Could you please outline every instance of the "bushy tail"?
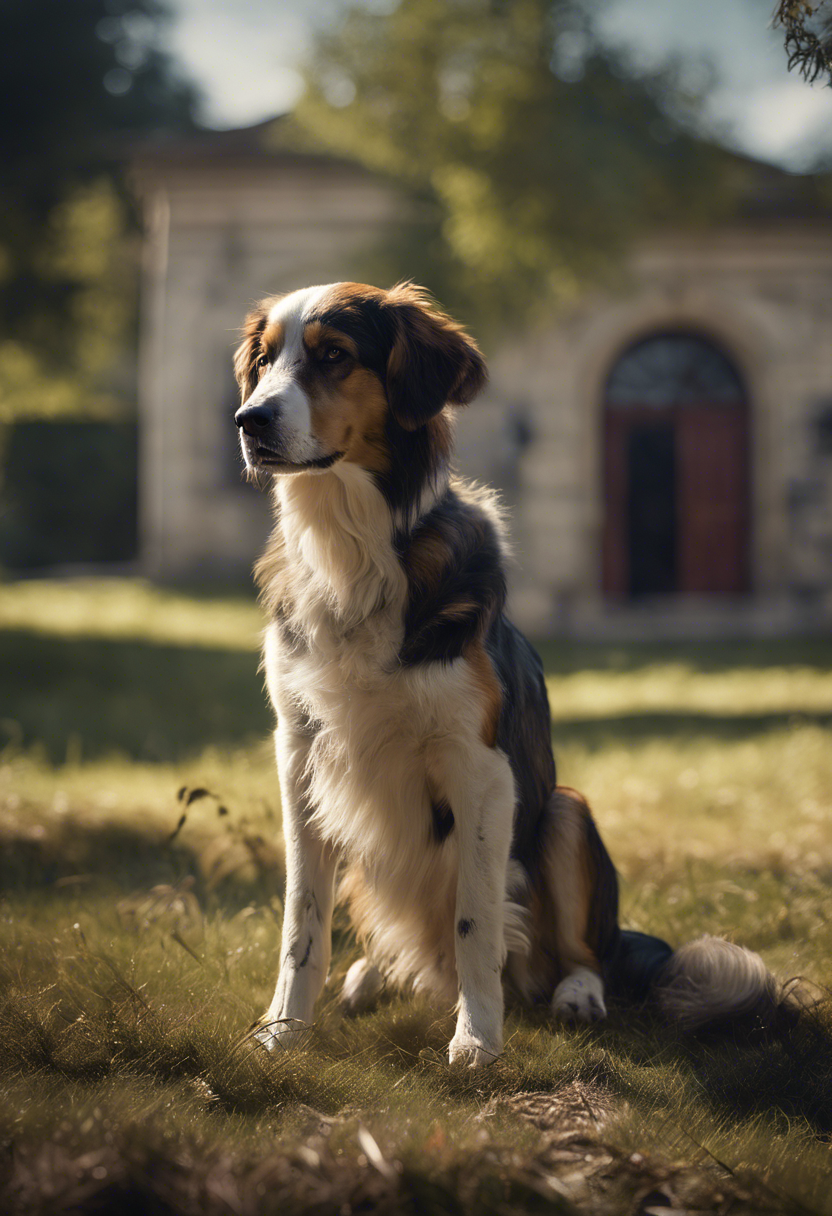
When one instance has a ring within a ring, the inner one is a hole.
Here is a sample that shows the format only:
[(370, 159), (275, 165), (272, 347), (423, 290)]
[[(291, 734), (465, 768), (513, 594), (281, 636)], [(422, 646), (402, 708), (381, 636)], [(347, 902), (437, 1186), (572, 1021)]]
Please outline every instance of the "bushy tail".
[(682, 946), (674, 952), (659, 977), (655, 994), (661, 1008), (667, 1015), (686, 1029), (697, 1030), (708, 1025), (748, 1016), (770, 1023), (782, 1006), (790, 1002), (775, 978), (767, 969), (761, 957), (748, 949), (717, 937), (705, 935)]
[(795, 1018), (804, 1006), (799, 993), (792, 985), (781, 985), (769, 971), (760, 956), (746, 948), (717, 937), (705, 935), (686, 944), (674, 951), (660, 939), (626, 930), (621, 933), (621, 940), (611, 979), (614, 987), (623, 995), (640, 999), (651, 995), (666, 1016), (684, 1029), (693, 1031), (744, 1018), (752, 1018), (768, 1025)]

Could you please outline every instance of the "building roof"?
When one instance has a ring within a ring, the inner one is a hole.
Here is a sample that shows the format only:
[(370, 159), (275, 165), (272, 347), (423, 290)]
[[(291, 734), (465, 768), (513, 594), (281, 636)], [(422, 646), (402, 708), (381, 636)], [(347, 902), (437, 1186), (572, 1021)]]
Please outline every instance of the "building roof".
[(160, 131), (131, 146), (131, 158), (135, 164), (163, 170), (165, 166), (182, 166), (221, 162), (261, 162), (324, 163), (362, 169), (354, 160), (300, 147), (297, 138), (287, 130), (290, 115), (282, 115), (245, 127), (222, 130), (199, 128), (189, 132), (177, 131)]
[[(133, 145), (130, 158), (137, 170), (164, 176), (166, 170), (211, 165), (267, 165), (276, 163), (313, 166), (317, 164), (379, 176), (355, 161), (303, 143), (289, 113), (245, 127), (222, 130), (198, 128), (190, 132), (161, 132)], [(714, 150), (721, 159), (732, 202), (725, 217), (752, 223), (782, 220), (827, 224), (832, 222), (832, 171), (799, 174), (715, 145)]]

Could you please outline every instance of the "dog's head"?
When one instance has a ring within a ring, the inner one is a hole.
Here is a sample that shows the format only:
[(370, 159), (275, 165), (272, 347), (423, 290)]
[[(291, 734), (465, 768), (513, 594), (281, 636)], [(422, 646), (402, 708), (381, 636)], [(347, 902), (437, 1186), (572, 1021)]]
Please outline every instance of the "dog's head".
[(394, 452), (400, 450), (407, 434), (416, 435), (435, 426), (446, 406), (468, 403), (486, 383), (484, 357), (464, 330), (435, 307), (423, 290), (405, 282), (388, 291), (350, 282), (300, 290), (284, 297), (266, 300), (246, 318), (243, 341), (235, 355), (235, 368), (244, 401), (235, 415), (248, 468), (288, 474), (319, 471), (342, 461), (353, 462), (382, 477), (390, 473)]

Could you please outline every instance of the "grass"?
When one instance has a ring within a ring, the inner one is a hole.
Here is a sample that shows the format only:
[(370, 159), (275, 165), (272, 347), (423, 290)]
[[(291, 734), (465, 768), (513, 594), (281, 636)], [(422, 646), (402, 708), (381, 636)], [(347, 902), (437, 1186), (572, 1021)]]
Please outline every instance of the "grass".
[[(298, 1213), (378, 1210), (415, 1213), (634, 1212), (659, 1205), (698, 1211), (832, 1213), (832, 1027), (826, 1001), (799, 1028), (777, 1034), (747, 1026), (726, 1037), (682, 1038), (645, 1010), (615, 1009), (602, 1027), (577, 1031), (556, 1027), (539, 1011), (509, 1011), (505, 1057), (482, 1074), (460, 1074), (444, 1062), (453, 1017), (422, 1001), (389, 999), (376, 1013), (349, 1023), (338, 1014), (333, 992), (357, 949), (345, 922), (336, 921), (334, 974), (309, 1044), (289, 1057), (268, 1058), (246, 1034), (273, 986), (283, 878), (279, 801), (256, 651), (259, 619), (251, 601), (187, 597), (123, 581), (64, 585), (29, 583), (0, 588), (0, 685), (5, 743), (0, 766), (0, 1210), (14, 1212)], [(560, 779), (586, 791), (622, 877), (623, 920), (679, 943), (703, 931), (725, 933), (759, 951), (780, 977), (805, 976), (822, 998), (832, 970), (832, 644), (810, 641), (682, 647), (545, 645)]]

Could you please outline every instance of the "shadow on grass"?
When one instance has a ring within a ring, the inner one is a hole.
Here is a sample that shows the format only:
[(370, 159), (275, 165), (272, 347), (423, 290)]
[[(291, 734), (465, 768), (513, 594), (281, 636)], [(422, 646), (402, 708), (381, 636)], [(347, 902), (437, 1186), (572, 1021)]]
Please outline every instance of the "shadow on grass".
[(644, 743), (656, 739), (665, 739), (680, 742), (694, 738), (701, 741), (740, 742), (773, 731), (803, 725), (832, 726), (832, 712), (768, 712), (757, 714), (733, 714), (719, 715), (706, 712), (686, 712), (661, 711), (615, 715), (611, 717), (555, 720), (552, 727), (556, 754), (558, 745), (574, 743), (592, 750), (617, 744)]
[[(280, 858), (272, 843), (259, 836), (249, 836), (248, 856), (238, 846), (243, 837), (239, 832), (203, 837), (192, 843), (179, 838), (174, 841), (135, 826), (113, 822), (89, 825), (73, 817), (41, 834), (4, 832), (0, 837), (0, 888), (8, 895), (33, 892), (43, 899), (66, 900), (88, 890), (99, 891), (103, 885), (123, 893), (161, 883), (176, 884), (190, 878), (201, 901), (210, 894), (233, 903), (254, 898), (265, 901), (282, 891), (284, 875)], [(222, 852), (216, 843), (228, 841), (230, 860), (239, 862), (221, 871), (221, 881), (213, 881), (207, 858), (222, 865)], [(206, 841), (210, 842), (211, 852), (207, 854)]]
[(747, 667), (759, 670), (787, 667), (805, 667), (832, 673), (832, 640), (825, 637), (801, 637), (761, 641), (713, 640), (694, 642), (653, 643), (649, 642), (601, 643), (555, 639), (538, 640), (534, 643), (543, 660), (547, 674), (557, 676), (583, 671), (634, 672), (655, 664), (684, 664), (694, 672), (711, 673), (725, 672)]
[[(4, 631), (0, 633), (0, 693), (6, 738), (21, 746), (40, 745), (54, 764), (69, 757), (91, 759), (116, 752), (141, 761), (178, 761), (211, 745), (238, 745), (266, 735), (272, 725), (255, 653), (104, 639), (64, 639), (26, 631)], [(738, 714), (646, 712), (603, 718), (564, 719), (554, 722), (555, 743), (575, 742), (593, 749), (616, 741), (636, 743), (656, 738), (738, 740), (798, 723), (832, 726), (832, 713), (782, 713)], [(546, 643), (542, 648), (548, 670), (634, 670), (649, 662), (685, 658), (685, 647), (665, 648), (631, 645), (625, 649), (581, 644)], [(761, 648), (748, 643), (748, 661), (756, 666), (794, 662), (832, 670), (832, 643), (794, 640)], [(719, 670), (743, 663), (744, 646), (713, 644), (690, 651), (690, 661), (702, 670)]]
[(255, 653), (104, 639), (64, 639), (26, 631), (4, 631), (0, 633), (0, 693), (6, 738), (22, 746), (41, 745), (52, 762), (60, 763), (70, 756), (89, 759), (116, 752), (137, 760), (173, 762), (213, 744), (240, 744), (252, 738), (262, 738), (273, 726)]
[[(699, 1034), (680, 1033), (662, 1024), (652, 1010), (614, 1009), (609, 1023), (598, 1032), (599, 1040), (617, 1061), (652, 1071), (657, 1064), (683, 1062), (694, 1078), (696, 1089), (717, 1116), (748, 1119), (763, 1117), (773, 1119), (779, 1133), (784, 1134), (794, 1120), (805, 1121), (822, 1140), (832, 1137), (832, 999), (828, 994), (818, 1004), (795, 1015), (777, 1014), (769, 1025), (746, 1019)], [(684, 1111), (679, 1112), (676, 1120), (684, 1127)]]

